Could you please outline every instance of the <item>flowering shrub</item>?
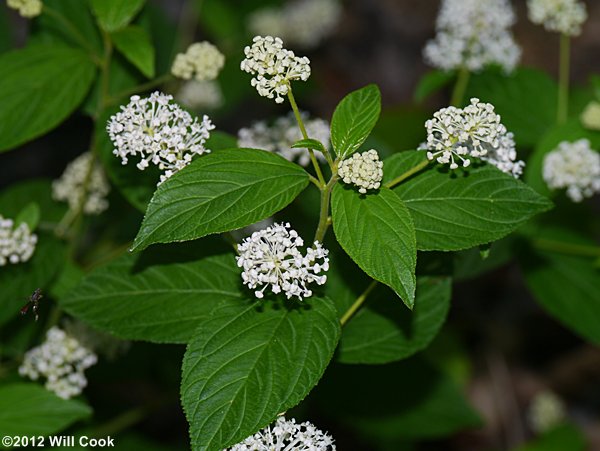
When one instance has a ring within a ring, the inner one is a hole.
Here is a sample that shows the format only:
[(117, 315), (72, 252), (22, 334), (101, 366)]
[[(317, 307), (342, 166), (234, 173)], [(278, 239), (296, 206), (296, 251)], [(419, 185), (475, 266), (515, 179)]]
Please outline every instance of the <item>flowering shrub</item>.
[[(31, 178), (2, 188), (0, 199), (0, 430), (5, 436), (115, 433), (122, 449), (152, 449), (154, 445), (132, 434), (138, 422), (155, 413), (177, 436), (166, 449), (188, 443), (192, 450), (295, 450), (390, 449), (479, 427), (489, 418), (479, 402), (474, 408), (461, 389), (472, 375), (467, 352), (459, 346), (461, 326), (473, 320), (457, 311), (448, 319), (453, 290), (454, 282), (475, 280), (516, 261), (524, 283), (510, 293), (520, 297), (528, 290), (544, 312), (583, 343), (600, 344), (600, 285), (595, 202), (600, 191), (600, 82), (577, 90), (576, 101), (570, 101), (569, 64), (570, 39), (584, 32), (587, 11), (583, 2), (528, 0), (528, 16), (541, 32), (559, 33), (559, 83), (542, 71), (519, 67), (521, 48), (511, 30), (517, 18), (509, 0), (441, 0), (435, 36), (423, 44), (423, 59), (432, 67), (415, 88), (416, 109), (401, 119), (374, 83), (352, 90), (319, 69), (320, 50), (345, 22), (342, 1), (289, 0), (278, 6), (225, 1), (187, 2), (178, 29), (152, 2), (113, 0), (8, 0), (5, 6), (31, 26), (31, 37), (23, 47), (0, 53), (0, 151), (14, 154), (48, 133), (63, 148), (88, 141), (53, 180)], [(571, 420), (568, 401), (545, 386), (529, 397), (522, 440), (553, 433)], [(307, 113), (321, 93), (336, 100), (330, 112)], [(185, 415), (190, 437), (168, 422)], [(435, 107), (422, 104), (434, 93), (440, 104)]]

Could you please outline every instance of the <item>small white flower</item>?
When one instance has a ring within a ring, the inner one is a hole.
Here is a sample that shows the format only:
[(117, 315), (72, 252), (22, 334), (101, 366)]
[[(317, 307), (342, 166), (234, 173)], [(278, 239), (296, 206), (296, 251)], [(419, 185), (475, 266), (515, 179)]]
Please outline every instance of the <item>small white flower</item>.
[(219, 85), (215, 80), (205, 81), (190, 80), (183, 83), (176, 96), (175, 99), (183, 105), (196, 110), (214, 110), (222, 106), (224, 101), (223, 94)]
[(282, 8), (267, 7), (253, 12), (248, 19), (248, 28), (253, 34), (277, 36), (298, 47), (308, 49), (316, 47), (320, 42), (333, 33), (341, 18), (342, 9), (338, 0), (294, 0), (286, 3)]
[(15, 264), (28, 261), (34, 253), (37, 242), (37, 236), (31, 233), (29, 226), (25, 223), (21, 223), (18, 227), (14, 228), (14, 221), (11, 219), (6, 219), (0, 215), (0, 266), (4, 266), (8, 264)]
[[(101, 166), (93, 160), (92, 152), (86, 152), (78, 157), (69, 164), (59, 179), (52, 182), (52, 196), (54, 200), (68, 202), (70, 210), (75, 210), (80, 207), (82, 196), (86, 197), (83, 207), (83, 213), (91, 215), (95, 215), (99, 214), (108, 208), (108, 202), (106, 196), (110, 191), (110, 187)], [(90, 166), (93, 162), (94, 165), (90, 173)], [(87, 182), (87, 189), (84, 188)]]
[[(296, 142), (303, 138), (292, 112), (276, 119), (270, 127), (263, 121), (254, 123), (251, 127), (238, 130), (238, 146), (241, 147), (261, 149), (277, 153), (290, 161), (295, 161), (302, 166), (307, 167), (310, 163), (310, 156), (306, 149), (290, 147)], [(330, 127), (327, 121), (317, 118), (309, 118), (307, 113), (301, 113), (308, 136), (319, 141), (329, 150), (330, 146)], [(319, 161), (326, 162), (325, 156), (320, 152), (315, 151), (315, 155)]]
[(243, 269), (242, 275), (243, 283), (251, 289), (256, 289), (255, 294), (256, 298), (263, 298), (265, 289), (269, 286), (274, 294), (283, 292), (288, 299), (294, 296), (301, 300), (311, 296), (313, 292), (306, 286), (313, 282), (319, 285), (323, 285), (328, 277), (319, 274), (327, 271), (329, 267), (328, 251), (318, 242), (306, 250), (306, 254), (302, 255), (298, 247), (303, 246), (304, 242), (297, 232), (291, 228), (289, 223), (283, 224), (275, 224), (262, 230), (255, 232), (238, 246), (239, 256), (236, 257), (238, 266)]
[(563, 402), (557, 395), (550, 391), (543, 391), (535, 396), (531, 402), (528, 412), (529, 420), (533, 430), (538, 433), (546, 432), (564, 421), (566, 417), (566, 410)]
[(200, 81), (215, 80), (225, 63), (225, 57), (214, 45), (206, 41), (191, 44), (185, 52), (177, 54), (171, 69), (172, 74), (177, 77), (182, 79), (189, 80), (194, 76), (196, 80)]
[(471, 162), (470, 157), (476, 157), (496, 166), (503, 171), (517, 177), (521, 174), (524, 163), (520, 161), (515, 161), (516, 157), (515, 143), (512, 135), (501, 122), (500, 116), (495, 113), (493, 105), (481, 102), (476, 98), (472, 98), (470, 104), (464, 108), (458, 108), (451, 106), (437, 111), (432, 118), (425, 123), (427, 131), (427, 140), (425, 145), (427, 150), (427, 158), (442, 164), (449, 164), (451, 170), (459, 167), (458, 161), (464, 167), (469, 166)]
[(563, 141), (552, 151), (545, 156), (543, 164), (543, 178), (550, 189), (558, 189), (567, 188), (567, 196), (575, 202), (580, 202), (585, 198), (600, 192), (600, 154), (591, 148), (588, 139), (582, 139), (574, 142)]
[(297, 80), (307, 81), (311, 72), (309, 59), (305, 57), (296, 57), (293, 51), (283, 48), (283, 42), (280, 38), (269, 36), (255, 36), (252, 46), (247, 46), (244, 51), (246, 57), (240, 64), (240, 69), (255, 76), (251, 79), (251, 85), (255, 87), (260, 95), (271, 99), (275, 98), (276, 103), (282, 103), (285, 98), (281, 97), (287, 95), (290, 89), (290, 82)]
[(338, 168), (338, 174), (345, 184), (352, 184), (359, 187), (359, 193), (366, 194), (367, 190), (376, 189), (380, 187), (383, 176), (383, 162), (379, 160), (378, 153), (373, 149), (360, 153), (356, 153), (341, 162)]
[(268, 426), (255, 434), (247, 438), (242, 442), (228, 449), (231, 451), (242, 451), (246, 450), (261, 451), (335, 451), (336, 447), (332, 437), (318, 429), (311, 422), (306, 422), (297, 424), (294, 419), (287, 420), (281, 415), (272, 426)]
[(67, 399), (80, 394), (87, 383), (84, 373), (85, 369), (94, 365), (97, 361), (97, 356), (91, 351), (83, 346), (74, 338), (68, 335), (58, 327), (53, 327), (47, 331), (46, 340), (43, 344), (30, 350), (25, 354), (23, 362), (19, 369), (20, 375), (36, 380), (42, 377), (46, 378), (46, 388), (62, 398)]
[(131, 97), (129, 104), (121, 108), (120, 112), (111, 117), (107, 126), (108, 133), (115, 146), (113, 153), (122, 159), (122, 164), (127, 164), (129, 157), (139, 157), (138, 168), (142, 171), (152, 163), (165, 172), (160, 177), (160, 184), (191, 162), (194, 156), (210, 152), (204, 145), (214, 127), (208, 116), (204, 115), (201, 123), (172, 101), (172, 96), (154, 92), (150, 97), (142, 98), (136, 95)]
[(582, 25), (587, 18), (586, 4), (578, 0), (527, 0), (529, 19), (536, 24), (542, 24), (546, 30), (560, 33), (571, 36), (576, 36), (580, 34)]
[(509, 0), (443, 0), (436, 24), (437, 33), (435, 39), (429, 41), (424, 50), (425, 60), (432, 66), (445, 70), (452, 70), (464, 67), (472, 71), (478, 71), (492, 64), (497, 64), (503, 67), (505, 71), (510, 72), (515, 68), (520, 58), (521, 50), (515, 42), (510, 27), (517, 21)]
[(37, 16), (41, 14), (43, 6), (42, 0), (7, 0), (8, 7), (17, 10), (22, 17), (28, 18), (32, 18)]
[(589, 129), (594, 130), (600, 130), (600, 102), (594, 100), (590, 102), (582, 113), (580, 117), (581, 122), (583, 126)]

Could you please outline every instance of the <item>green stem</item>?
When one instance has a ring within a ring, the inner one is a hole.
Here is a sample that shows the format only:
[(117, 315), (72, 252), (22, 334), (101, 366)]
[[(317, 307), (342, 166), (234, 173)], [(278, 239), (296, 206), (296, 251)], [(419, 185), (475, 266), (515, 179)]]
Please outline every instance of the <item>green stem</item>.
[[(292, 92), (291, 85), (288, 88), (288, 98), (296, 119), (302, 135), (304, 139), (309, 139), (308, 135), (295, 99)], [(314, 168), (318, 178), (320, 185), (325, 187), (326, 183), (317, 160), (312, 149), (309, 148), (308, 151)]]
[(571, 255), (587, 257), (600, 257), (600, 247), (568, 243), (542, 238), (532, 240), (532, 243), (537, 249)]
[(356, 300), (349, 309), (345, 312), (340, 321), (342, 328), (351, 318), (362, 305), (366, 300), (368, 296), (371, 292), (378, 284), (377, 280), (373, 280), (365, 290)]
[(560, 50), (559, 83), (557, 114), (557, 123), (562, 124), (566, 122), (568, 115), (569, 97), (570, 57), (570, 37), (565, 34), (561, 34), (560, 39)]
[(401, 182), (418, 172), (427, 167), (430, 161), (426, 159), (417, 165), (403, 173), (384, 185), (384, 186), (388, 188), (392, 188)]
[(320, 210), (319, 223), (315, 235), (314, 241), (322, 242), (327, 231), (329, 224), (329, 206), (331, 194), (333, 188), (338, 178), (335, 173), (325, 187), (321, 189), (320, 206)]
[(458, 72), (457, 79), (452, 93), (451, 104), (456, 107), (460, 107), (462, 105), (470, 77), (470, 71), (465, 67), (461, 67)]

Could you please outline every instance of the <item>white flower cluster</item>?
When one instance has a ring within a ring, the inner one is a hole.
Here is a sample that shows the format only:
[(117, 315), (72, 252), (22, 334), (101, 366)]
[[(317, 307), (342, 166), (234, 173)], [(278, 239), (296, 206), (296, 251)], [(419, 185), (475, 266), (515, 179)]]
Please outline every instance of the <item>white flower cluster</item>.
[[(243, 128), (238, 131), (238, 146), (241, 147), (261, 149), (277, 153), (290, 161), (295, 161), (302, 166), (307, 167), (310, 163), (310, 157), (306, 149), (290, 147), (303, 137), (296, 122), (294, 115), (290, 114), (277, 118), (270, 127), (265, 121), (256, 122), (250, 128)], [(301, 113), (308, 136), (319, 141), (329, 150), (330, 146), (330, 127), (327, 121), (317, 118), (310, 119), (306, 113)], [(324, 155), (316, 150), (315, 155), (321, 161), (326, 161)]]
[[(93, 215), (99, 214), (108, 208), (108, 202), (106, 197), (110, 191), (110, 186), (103, 171), (101, 166), (94, 161), (93, 156), (91, 152), (86, 152), (78, 157), (69, 164), (59, 179), (52, 182), (52, 196), (54, 200), (68, 202), (70, 210), (75, 210), (80, 207), (82, 201), (82, 197), (86, 196), (82, 211), (86, 214)], [(93, 168), (89, 167), (93, 164)], [(86, 189), (83, 188), (87, 185)]]
[(177, 101), (183, 105), (196, 110), (213, 110), (222, 106), (224, 101), (221, 89), (218, 83), (214, 80), (204, 81), (191, 80), (182, 84), (175, 97)]
[(270, 7), (260, 9), (251, 14), (248, 19), (248, 28), (251, 33), (258, 35), (265, 35), (278, 36), (290, 43), (299, 47), (308, 49), (316, 47), (322, 41), (333, 33), (341, 18), (342, 9), (338, 0), (295, 0), (287, 3), (282, 8), (274, 8)]
[(231, 451), (243, 451), (247, 450), (260, 451), (335, 451), (336, 449), (333, 438), (315, 427), (312, 423), (308, 422), (297, 424), (294, 419), (287, 420), (281, 415), (272, 426), (268, 426), (255, 434), (247, 438), (242, 442), (228, 449)]
[(582, 25), (587, 18), (586, 4), (578, 0), (527, 0), (529, 19), (536, 24), (542, 24), (546, 30), (560, 33), (571, 36), (576, 36), (580, 34)]
[(529, 420), (533, 430), (538, 433), (542, 433), (551, 429), (565, 420), (566, 415), (564, 403), (557, 395), (550, 391), (543, 391), (534, 397), (529, 407), (528, 414)]
[(129, 158), (136, 155), (141, 158), (137, 165), (140, 170), (144, 170), (152, 163), (165, 172), (161, 175), (159, 184), (163, 182), (191, 162), (194, 156), (210, 152), (204, 145), (214, 127), (208, 116), (204, 115), (201, 123), (172, 101), (173, 97), (159, 92), (155, 92), (145, 99), (136, 95), (132, 96), (128, 105), (122, 106), (120, 112), (111, 117), (107, 126), (108, 133), (115, 147), (112, 153), (121, 158), (123, 164), (127, 164)]
[(581, 202), (584, 198), (592, 196), (596, 193), (600, 193), (600, 153), (592, 149), (587, 139), (582, 139), (574, 142), (561, 142), (558, 147), (545, 156), (543, 164), (543, 178), (550, 189), (558, 189), (567, 188), (566, 195), (575, 202)]
[(45, 387), (62, 398), (67, 399), (80, 394), (87, 384), (87, 380), (84, 374), (85, 369), (89, 368), (97, 362), (97, 356), (88, 349), (84, 347), (74, 338), (68, 335), (58, 327), (53, 327), (47, 331), (46, 340), (43, 344), (28, 351), (25, 355), (24, 360), (19, 369), (20, 376), (26, 376), (33, 380), (37, 380), (41, 376), (47, 379)]
[(225, 56), (219, 51), (217, 47), (206, 41), (191, 44), (185, 52), (177, 54), (172, 66), (171, 71), (174, 76), (187, 80), (189, 80), (194, 76), (196, 80), (201, 81), (212, 80), (216, 79), (225, 62)]
[(517, 177), (522, 173), (524, 162), (516, 160), (515, 142), (513, 136), (500, 121), (500, 116), (495, 113), (493, 105), (481, 102), (476, 98), (472, 98), (470, 104), (464, 108), (458, 108), (451, 106), (437, 111), (432, 118), (425, 123), (427, 131), (427, 140), (425, 145), (428, 160), (436, 160), (442, 164), (450, 164), (450, 169), (456, 169), (459, 165), (455, 159), (459, 160), (464, 168), (470, 165), (470, 157), (477, 157), (497, 167), (504, 172)]
[(255, 76), (251, 79), (251, 85), (256, 88), (259, 95), (272, 99), (279, 103), (284, 101), (283, 97), (289, 93), (291, 81), (298, 80), (306, 81), (311, 73), (309, 58), (296, 56), (293, 51), (283, 48), (283, 42), (279, 37), (265, 36), (255, 36), (252, 46), (246, 46), (244, 50), (246, 58), (241, 62), (240, 69)]
[(14, 264), (28, 261), (34, 253), (37, 242), (37, 236), (31, 233), (29, 226), (25, 223), (21, 223), (18, 227), (14, 228), (14, 221), (11, 219), (6, 219), (0, 215), (0, 266), (4, 266), (9, 263)]
[(289, 223), (283, 224), (275, 224), (260, 231), (255, 232), (238, 246), (239, 256), (236, 257), (238, 266), (243, 269), (242, 275), (243, 283), (251, 289), (257, 289), (254, 294), (258, 298), (263, 298), (265, 289), (270, 286), (272, 293), (277, 294), (283, 291), (288, 299), (294, 296), (301, 300), (312, 295), (312, 291), (306, 286), (313, 282), (322, 285), (326, 282), (327, 277), (319, 273), (328, 271), (329, 266), (328, 251), (318, 242), (306, 250), (306, 254), (302, 255), (298, 247), (303, 246), (304, 242), (297, 232), (291, 228)]
[(37, 16), (41, 14), (43, 6), (42, 0), (7, 0), (8, 7), (17, 10), (22, 17), (28, 18), (32, 18)]
[(509, 0), (443, 0), (436, 24), (437, 33), (435, 39), (428, 42), (424, 50), (424, 57), (428, 64), (444, 70), (452, 70), (464, 67), (472, 71), (478, 71), (491, 64), (497, 64), (503, 67), (505, 71), (510, 72), (515, 68), (520, 58), (521, 50), (514, 40), (510, 27), (515, 23), (516, 18)]
[(583, 126), (589, 129), (594, 130), (600, 130), (600, 102), (593, 100), (586, 107), (580, 116), (580, 120)]
[(379, 160), (378, 153), (373, 149), (360, 153), (356, 153), (341, 162), (338, 168), (338, 174), (345, 184), (353, 184), (358, 187), (361, 194), (366, 194), (368, 189), (379, 189), (383, 175), (383, 162)]

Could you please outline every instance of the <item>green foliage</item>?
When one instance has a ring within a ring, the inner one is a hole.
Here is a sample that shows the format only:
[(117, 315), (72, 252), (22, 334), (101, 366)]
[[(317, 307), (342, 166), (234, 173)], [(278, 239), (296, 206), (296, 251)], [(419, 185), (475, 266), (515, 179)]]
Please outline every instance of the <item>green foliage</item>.
[(35, 202), (31, 202), (25, 206), (17, 216), (15, 220), (15, 227), (23, 223), (27, 224), (30, 231), (34, 231), (39, 223), (41, 214), (39, 205)]
[(39, 45), (13, 51), (0, 55), (0, 66), (3, 70), (0, 74), (0, 151), (11, 149), (51, 130), (63, 121), (80, 104), (92, 83), (95, 72), (95, 66), (85, 53), (78, 50), (57, 45), (47, 46)]
[(92, 8), (101, 27), (108, 32), (115, 32), (125, 27), (143, 7), (145, 0), (90, 0)]
[(146, 77), (150, 78), (155, 75), (155, 60), (154, 49), (151, 42), (150, 37), (144, 29), (138, 26), (128, 26), (118, 31), (114, 32), (111, 36), (116, 47), (125, 57), (143, 73)]
[(300, 167), (273, 153), (252, 149), (229, 149), (215, 152), (197, 159), (159, 186), (150, 203), (142, 225), (133, 245), (133, 250), (141, 250), (151, 244), (191, 240), (211, 234), (228, 231), (246, 226), (271, 216), (289, 204), (309, 183), (308, 174)]
[(321, 151), (319, 152), (325, 153), (325, 149), (324, 144), (319, 141), (315, 139), (303, 139), (298, 141), (292, 145), (292, 148), (306, 148)]
[[(417, 247), (421, 250), (460, 250), (494, 241), (505, 236), (526, 222), (534, 215), (549, 209), (552, 205), (547, 199), (539, 195), (525, 184), (487, 164), (475, 164), (467, 169), (450, 171), (443, 167), (430, 168), (410, 178), (394, 188), (394, 192), (402, 199), (409, 210), (414, 221), (417, 237)], [(384, 164), (384, 180), (390, 180), (405, 172), (425, 158), (422, 151), (401, 152), (386, 160)]]
[(567, 450), (572, 451), (584, 451), (589, 449), (582, 431), (577, 427), (571, 424), (566, 424), (555, 427), (544, 433), (539, 437), (523, 446), (517, 448), (515, 451), (563, 451)]
[(12, 185), (8, 188), (0, 191), (0, 215), (10, 218), (16, 218), (22, 211), (24, 206), (32, 202), (38, 205), (40, 212), (40, 219), (44, 221), (53, 222), (58, 222), (66, 212), (66, 205), (54, 202), (51, 197), (51, 181), (44, 179), (29, 179), (29, 180)]
[(338, 105), (335, 110), (331, 122), (331, 139), (334, 150), (340, 159), (344, 159), (352, 154), (362, 145), (369, 135), (376, 123), (379, 117), (381, 109), (381, 95), (379, 89), (376, 85), (369, 85), (347, 95)]
[(425, 348), (438, 333), (446, 318), (450, 306), (451, 278), (418, 277), (413, 312), (398, 307), (391, 290), (381, 288), (369, 296), (368, 304), (356, 314), (344, 328), (340, 344), (338, 360), (343, 363), (368, 364), (383, 364), (406, 358)]
[(422, 102), (431, 95), (442, 88), (446, 87), (456, 79), (456, 72), (452, 71), (433, 70), (426, 73), (419, 81), (415, 89), (414, 96), (415, 101)]
[(348, 254), (369, 276), (391, 287), (409, 308), (413, 307), (416, 282), (415, 274), (416, 258), (416, 246), (414, 226), (408, 210), (402, 201), (387, 188), (381, 188), (377, 194), (361, 195), (351, 188), (338, 185), (334, 186), (332, 197), (332, 216), (334, 232), (341, 246)]
[(89, 416), (92, 412), (90, 408), (81, 401), (61, 399), (38, 384), (30, 383), (14, 383), (0, 386), (0, 430), (4, 436), (32, 436), (49, 435), (59, 432), (75, 422)]
[(273, 302), (226, 301), (215, 308), (198, 329), (188, 348), (184, 359), (181, 391), (182, 403), (188, 419), (193, 450), (223, 449), (242, 440), (273, 421), (279, 413), (286, 411), (301, 401), (318, 382), (331, 358), (339, 338), (340, 328), (335, 309), (327, 298), (312, 297), (301, 304), (289, 301)]

